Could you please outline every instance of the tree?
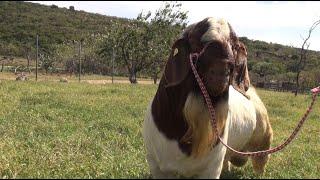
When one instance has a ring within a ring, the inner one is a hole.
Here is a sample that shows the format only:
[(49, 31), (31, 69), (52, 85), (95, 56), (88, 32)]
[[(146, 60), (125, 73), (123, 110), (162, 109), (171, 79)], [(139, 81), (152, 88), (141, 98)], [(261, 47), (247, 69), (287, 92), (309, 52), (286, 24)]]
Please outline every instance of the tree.
[[(149, 55), (150, 61), (149, 65), (148, 72), (153, 78), (155, 83), (156, 83), (160, 73), (163, 69), (165, 65), (166, 60), (170, 51), (172, 43), (183, 30), (187, 25), (187, 15), (188, 11), (181, 11), (181, 3), (173, 2), (170, 3), (166, 2), (163, 7), (157, 10), (154, 17), (150, 19), (150, 25), (146, 28), (148, 28), (147, 32), (149, 33), (149, 37), (152, 37), (151, 41), (152, 41), (149, 45)], [(149, 11), (148, 15), (143, 16), (141, 12), (138, 17), (143, 21), (146, 22), (148, 21), (149, 17), (151, 17), (151, 13)]]
[(116, 22), (113, 26), (108, 32), (102, 45), (100, 52), (101, 55), (108, 60), (112, 60), (113, 53), (115, 53), (117, 58), (117, 64), (126, 67), (129, 78), (130, 83), (137, 83), (137, 73), (144, 69), (147, 65), (148, 47), (149, 40), (148, 36), (146, 32), (147, 31), (145, 22), (142, 22), (138, 20), (133, 20), (128, 24), (121, 25)]
[(152, 74), (155, 82), (157, 81), (158, 75), (163, 68), (169, 52), (170, 51), (170, 47), (174, 39), (186, 26), (187, 12), (182, 12), (181, 9), (175, 10), (181, 7), (181, 4), (175, 3), (165, 3), (164, 7), (157, 10), (155, 16), (149, 20), (151, 16), (151, 11), (144, 15), (140, 13), (135, 20), (133, 20), (128, 24), (120, 26), (116, 22), (108, 32), (100, 52), (106, 58), (111, 59), (113, 52), (117, 55), (118, 64), (125, 66), (129, 75), (129, 79), (131, 83), (137, 83), (137, 73), (143, 71)]
[(61, 64), (62, 68), (63, 66), (66, 72), (70, 73), (70, 77), (74, 72), (75, 74), (76, 67), (75, 62), (77, 59), (78, 52), (77, 49), (78, 47), (76, 42), (72, 40), (68, 40), (60, 44), (55, 45), (55, 50), (53, 54), (56, 61), (56, 64)]
[(40, 44), (39, 53), (39, 62), (40, 67), (44, 69), (46, 73), (47, 74), (50, 68), (51, 69), (55, 67), (53, 66), (57, 63), (56, 60), (55, 53), (57, 49), (57, 46), (55, 45), (50, 45), (43, 43), (44, 44), (38, 43)]
[(39, 56), (40, 67), (44, 69), (45, 69), (46, 74), (47, 74), (49, 69), (54, 67), (54, 63), (55, 61), (53, 57), (48, 53), (40, 53)]
[(296, 74), (296, 79), (295, 77), (296, 85), (296, 89), (294, 92), (295, 96), (297, 96), (298, 91), (300, 87), (299, 79), (300, 77), (301, 72), (305, 69), (307, 62), (307, 55), (308, 49), (310, 45), (310, 43), (308, 43), (308, 39), (309, 40), (314, 29), (320, 24), (320, 20), (316, 20), (309, 29), (308, 34), (308, 36), (304, 39), (303, 40), (305, 41), (303, 41), (301, 49), (300, 49), (298, 54), (299, 58), (298, 59), (294, 64), (294, 71)]
[(260, 76), (260, 78), (265, 78), (269, 75), (273, 75), (281, 71), (279, 67), (274, 65), (274, 64), (267, 62), (259, 62), (255, 64), (254, 64), (252, 68), (252, 71)]
[(0, 72), (3, 72), (5, 62), (6, 63), (11, 62), (12, 63), (14, 59), (15, 58), (11, 57), (3, 56), (4, 57), (0, 57), (0, 62), (2, 62), (2, 64)]
[(129, 74), (129, 79), (131, 83), (136, 83), (135, 77), (136, 69), (136, 64), (141, 60), (133, 57), (136, 50), (139, 45), (140, 40), (137, 33), (138, 33), (137, 26), (134, 21), (129, 24), (131, 25), (121, 25), (117, 23), (113, 24), (112, 28), (108, 29), (108, 31), (101, 46), (101, 49), (99, 53), (105, 60), (106, 63), (110, 65), (112, 62), (113, 55), (116, 54), (117, 60), (119, 59), (119, 61), (116, 61), (117, 65), (126, 67)]
[(30, 64), (32, 62), (30, 62), (33, 58), (34, 60), (36, 55), (35, 50), (35, 48), (28, 44), (24, 44), (26, 45), (22, 45), (22, 50), (21, 50), (23, 54), (23, 56), (26, 60), (27, 58), (27, 68), (29, 72), (30, 73), (31, 73)]
[(102, 35), (98, 34), (89, 34), (87, 35), (86, 35), (82, 44), (82, 51), (81, 55), (83, 60), (82, 64), (82, 68), (83, 72), (92, 73), (97, 73), (95, 74), (101, 73), (101, 67), (103, 68), (102, 60), (98, 53), (99, 51), (99, 44), (101, 44), (102, 39)]

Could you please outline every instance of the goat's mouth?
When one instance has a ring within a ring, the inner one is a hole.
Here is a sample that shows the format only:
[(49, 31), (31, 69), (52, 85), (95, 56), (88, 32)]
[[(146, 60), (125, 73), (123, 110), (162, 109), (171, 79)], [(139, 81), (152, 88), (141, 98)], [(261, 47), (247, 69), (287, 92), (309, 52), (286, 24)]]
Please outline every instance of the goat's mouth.
[(228, 91), (224, 91), (219, 93), (216, 93), (212, 94), (214, 93), (209, 93), (209, 95), (211, 99), (211, 100), (214, 104), (214, 108), (217, 104), (217, 103), (221, 101), (222, 100), (224, 100), (228, 98)]
[(204, 78), (204, 84), (211, 98), (215, 99), (216, 98), (223, 96), (228, 92), (228, 86), (229, 86), (228, 82), (222, 81), (223, 82), (219, 81), (221, 82), (213, 81), (211, 81), (206, 78)]

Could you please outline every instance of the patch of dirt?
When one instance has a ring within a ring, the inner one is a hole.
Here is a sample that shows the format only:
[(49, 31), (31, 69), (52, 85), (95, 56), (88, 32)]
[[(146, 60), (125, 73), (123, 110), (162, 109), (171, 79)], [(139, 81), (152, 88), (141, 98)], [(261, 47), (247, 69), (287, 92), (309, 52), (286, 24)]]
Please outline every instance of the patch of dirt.
[[(89, 82), (87, 83), (94, 84), (105, 84), (112, 83), (112, 81), (113, 80), (80, 80), (82, 81)], [(150, 81), (144, 80), (138, 80), (138, 84), (154, 84), (154, 83), (151, 79)], [(121, 83), (130, 84), (130, 81), (128, 80), (114, 80), (113, 82), (116, 83)]]

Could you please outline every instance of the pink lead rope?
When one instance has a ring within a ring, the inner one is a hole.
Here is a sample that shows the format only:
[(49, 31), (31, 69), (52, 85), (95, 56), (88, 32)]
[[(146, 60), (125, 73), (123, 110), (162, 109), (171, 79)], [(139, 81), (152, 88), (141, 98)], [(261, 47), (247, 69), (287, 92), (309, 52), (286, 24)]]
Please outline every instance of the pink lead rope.
[(320, 85), (319, 87), (314, 88), (310, 91), (315, 94), (316, 94), (320, 93)]
[(244, 156), (262, 156), (277, 152), (281, 150), (291, 142), (297, 134), (305, 121), (308, 115), (311, 111), (317, 96), (317, 95), (320, 91), (320, 86), (312, 89), (311, 92), (313, 93), (312, 100), (311, 104), (293, 132), (287, 140), (282, 144), (274, 148), (262, 151), (252, 152), (241, 152), (236, 150), (229, 146), (225, 143), (223, 141), (219, 135), (215, 117), (215, 111), (212, 104), (210, 97), (198, 73), (197, 72), (195, 67), (193, 63), (193, 58), (197, 58), (194, 60), (198, 60), (198, 54), (196, 53), (194, 54), (190, 54), (190, 62), (193, 73), (195, 77), (203, 95), (209, 110), (211, 118), (211, 122), (215, 134), (218, 138), (220, 142), (230, 150), (235, 153)]

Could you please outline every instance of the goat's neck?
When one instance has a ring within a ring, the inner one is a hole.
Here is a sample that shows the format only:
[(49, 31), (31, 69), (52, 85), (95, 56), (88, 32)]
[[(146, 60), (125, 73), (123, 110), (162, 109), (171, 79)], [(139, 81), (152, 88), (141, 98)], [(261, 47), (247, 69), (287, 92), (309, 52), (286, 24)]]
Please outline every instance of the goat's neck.
[[(204, 99), (198, 94), (191, 92), (188, 96), (183, 109), (183, 113), (186, 121), (188, 125), (188, 129), (185, 135), (183, 136), (182, 141), (186, 143), (192, 143), (192, 150), (191, 154), (194, 156), (203, 155), (210, 151), (210, 150), (216, 143), (218, 139), (214, 134), (212, 128), (210, 116), (207, 105), (205, 103)], [(227, 117), (228, 109), (228, 102), (227, 98), (222, 98), (215, 106), (215, 115), (219, 132), (222, 134), (223, 132)]]

